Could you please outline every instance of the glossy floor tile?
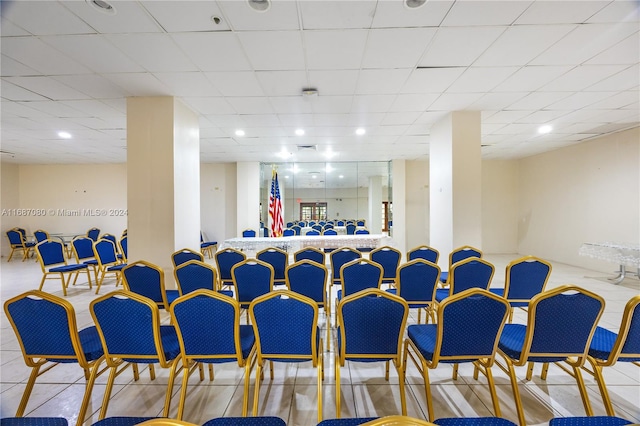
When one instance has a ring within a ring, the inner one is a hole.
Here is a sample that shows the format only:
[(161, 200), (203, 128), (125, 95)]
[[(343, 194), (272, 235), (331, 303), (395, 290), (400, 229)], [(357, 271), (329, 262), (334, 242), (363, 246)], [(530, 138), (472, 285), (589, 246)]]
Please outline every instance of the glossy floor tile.
[[(316, 370), (308, 362), (296, 364), (275, 363), (275, 377), (271, 380), (267, 369), (260, 390), (258, 414), (279, 416), (290, 425), (315, 425), (317, 421), (317, 401)], [(347, 362), (341, 369), (341, 417), (363, 417), (400, 414), (400, 400), (397, 374), (392, 366), (388, 383), (384, 378), (384, 363)], [(526, 368), (522, 367), (516, 369), (521, 397), (525, 405), (525, 416), (529, 425), (546, 425), (553, 416), (582, 416), (585, 412), (574, 380), (555, 366), (550, 367), (547, 381), (540, 380), (540, 366), (535, 367), (533, 380), (525, 381)], [(472, 366), (460, 365), (458, 380), (452, 380), (452, 366), (442, 364), (429, 372), (435, 417), (469, 417), (492, 416), (493, 408), (486, 380), (482, 375), (475, 381)], [(199, 424), (213, 417), (242, 415), (244, 372), (236, 363), (215, 365), (215, 379), (200, 381), (197, 374), (190, 377), (184, 420)], [(74, 364), (58, 366), (38, 379), (25, 414), (29, 416), (63, 416), (75, 425), (85, 386), (84, 373)], [(141, 368), (140, 380), (134, 382), (131, 370), (126, 371), (116, 379), (108, 409), (107, 416), (158, 416), (162, 413), (169, 371), (156, 367), (156, 379), (151, 381), (147, 368)], [(607, 303), (600, 325), (617, 332), (625, 303), (640, 291), (640, 280), (631, 277), (618, 286), (606, 282), (606, 274), (552, 262), (553, 270), (547, 289), (570, 282), (602, 295)], [(0, 417), (14, 416), (29, 373), (22, 357), (18, 341), (3, 312), (0, 328)], [(603, 371), (617, 415), (640, 423), (640, 368), (630, 364), (620, 363)], [(40, 266), (32, 260), (26, 262), (14, 261), (8, 263), (3, 257), (1, 265), (1, 302), (24, 291), (37, 288), (41, 278)], [(425, 418), (427, 414), (424, 384), (421, 376), (413, 364), (407, 366), (406, 389), (407, 412), (412, 416)], [(324, 352), (325, 378), (322, 393), (324, 418), (336, 418), (335, 342), (331, 343), (331, 352)], [(88, 308), (90, 301), (96, 298), (95, 287), (90, 291), (86, 282), (81, 280), (69, 288), (67, 299), (75, 307), (79, 329), (93, 324)], [(498, 367), (493, 369), (502, 416), (515, 422), (517, 417), (509, 378)], [(106, 374), (97, 379), (85, 423), (89, 425), (98, 420), (106, 383)], [(496, 266), (492, 287), (501, 287), (504, 283), (504, 268), (518, 255), (486, 255), (487, 259)], [(597, 386), (592, 378), (584, 374), (594, 414), (605, 415), (604, 409)], [(181, 382), (180, 376), (174, 386), (170, 417), (177, 413)], [(45, 284), (44, 290), (62, 296), (61, 285), (53, 280)], [(107, 279), (99, 293), (104, 294), (115, 289), (115, 280)], [(252, 409), (255, 379), (255, 370), (251, 377), (249, 413)], [(517, 310), (513, 322), (526, 323), (526, 313)], [(319, 322), (325, 340), (327, 319), (321, 312)], [(411, 310), (409, 323), (417, 323), (417, 310)], [(162, 312), (163, 323), (168, 323), (168, 315)], [(335, 286), (330, 300), (335, 300)]]

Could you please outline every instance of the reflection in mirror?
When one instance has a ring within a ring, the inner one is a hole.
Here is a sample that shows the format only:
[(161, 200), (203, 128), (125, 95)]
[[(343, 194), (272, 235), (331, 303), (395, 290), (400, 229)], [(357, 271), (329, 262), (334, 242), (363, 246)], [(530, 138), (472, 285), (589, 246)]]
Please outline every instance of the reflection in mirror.
[(366, 228), (373, 234), (389, 233), (388, 224), (390, 220), (390, 162), (339, 162), (325, 163), (261, 163), (261, 220), (267, 227), (268, 221), (268, 203), (273, 169), (277, 170), (284, 215), (285, 226), (300, 221), (329, 221), (364, 220)]

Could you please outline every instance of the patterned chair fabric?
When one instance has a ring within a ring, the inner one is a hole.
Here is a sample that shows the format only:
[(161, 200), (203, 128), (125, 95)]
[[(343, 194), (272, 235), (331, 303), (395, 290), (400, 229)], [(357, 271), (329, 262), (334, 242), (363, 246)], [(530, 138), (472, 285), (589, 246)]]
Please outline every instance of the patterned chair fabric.
[(456, 263), (452, 266), (449, 278), (449, 289), (437, 289), (435, 295), (436, 302), (440, 303), (446, 298), (471, 288), (479, 288), (487, 290), (489, 289), (494, 273), (495, 269), (491, 263), (479, 258), (471, 257)]
[(68, 422), (66, 418), (60, 417), (13, 417), (11, 418), (4, 418), (0, 419), (0, 425), (3, 426), (68, 426)]
[(340, 271), (343, 265), (347, 263), (361, 258), (362, 256), (361, 252), (349, 247), (343, 247), (335, 250), (330, 253), (330, 263), (332, 272), (331, 285), (341, 285)]
[(252, 237), (256, 237), (256, 231), (251, 229), (247, 229), (242, 232), (242, 236), (243, 238)]
[(125, 266), (122, 270), (124, 281), (124, 288), (128, 291), (152, 300), (159, 307), (168, 311), (171, 304), (179, 295), (179, 290), (166, 290), (165, 285), (164, 273), (163, 269), (158, 266), (145, 261), (138, 261)]
[(88, 230), (86, 236), (95, 242), (97, 242), (100, 234), (100, 229), (95, 227)]
[(340, 279), (342, 283), (342, 289), (338, 290), (337, 295), (337, 300), (341, 300), (343, 296), (347, 296), (366, 289), (375, 288), (379, 289), (382, 282), (383, 273), (383, 269), (381, 265), (373, 261), (366, 259), (357, 259), (342, 266), (340, 270)]
[[(83, 399), (78, 416), (79, 423), (83, 422), (89, 403), (99, 364), (105, 358), (99, 335), (95, 325), (78, 331), (74, 308), (70, 303), (59, 297), (40, 291), (29, 291), (4, 302), (4, 310), (18, 339), (26, 365), (32, 369), (28, 382), (16, 413), (16, 417), (22, 418), (37, 377), (58, 363), (76, 363), (84, 370), (87, 381)], [(59, 421), (39, 420), (32, 420), (34, 425), (57, 426)], [(7, 424), (18, 425), (18, 420), (8, 420)]]
[(260, 251), (256, 255), (257, 259), (271, 265), (274, 271), (274, 285), (285, 285), (285, 270), (288, 264), (288, 252), (272, 247), (271, 247)]
[(78, 236), (73, 239), (71, 243), (71, 249), (77, 263), (82, 263), (88, 265), (89, 268), (93, 270), (96, 283), (98, 282), (98, 261), (95, 257), (95, 254), (93, 250), (93, 240), (85, 236)]
[(298, 262), (302, 260), (308, 260), (324, 265), (325, 263), (325, 253), (322, 251), (313, 247), (307, 247), (294, 253), (294, 262)]
[(233, 266), (245, 260), (246, 256), (243, 252), (230, 248), (229, 248), (216, 252), (215, 257), (219, 280), (220, 280), (221, 286), (229, 286), (233, 285), (231, 270)]
[(427, 319), (427, 323), (429, 316), (435, 321), (433, 306), (435, 293), (440, 275), (440, 269), (437, 265), (420, 258), (418, 258), (400, 266), (397, 271), (396, 288), (387, 290), (388, 292), (398, 295), (408, 303), (410, 309), (419, 309), (418, 314), (418, 323), (421, 323), (421, 315), (422, 309), (426, 309)]
[(394, 248), (387, 246), (382, 246), (371, 251), (369, 258), (373, 261), (381, 265), (383, 269), (383, 274), (382, 283), (389, 284), (395, 284), (397, 270), (402, 256), (400, 251)]
[(88, 267), (86, 264), (67, 264), (65, 254), (64, 246), (60, 241), (52, 240), (45, 240), (37, 244), (36, 249), (38, 260), (42, 270), (43, 276), (40, 283), (39, 290), (42, 290), (46, 279), (60, 279), (62, 285), (63, 295), (67, 296), (67, 289), (73, 274), (77, 281), (77, 277), (81, 271), (86, 273), (90, 290), (92, 285)]
[(204, 257), (201, 252), (197, 252), (188, 248), (184, 248), (173, 253), (171, 256), (174, 267), (175, 268), (189, 261), (194, 260), (204, 262)]
[(468, 418), (444, 418), (438, 419), (433, 422), (435, 425), (444, 426), (516, 426), (516, 424), (506, 419), (497, 417), (472, 417)]
[[(466, 245), (455, 249), (449, 254), (449, 271), (450, 271), (455, 263), (459, 262), (468, 258), (473, 257), (482, 258), (482, 252), (478, 249), (471, 246)], [(446, 284), (448, 281), (448, 272), (445, 271), (441, 273), (440, 281)]]
[(249, 304), (256, 298), (272, 291), (274, 283), (274, 274), (273, 267), (265, 262), (254, 259), (248, 259), (237, 264), (232, 268), (231, 273), (235, 290), (236, 299), (240, 304), (242, 308), (248, 308)]
[(568, 417), (562, 418), (558, 417), (550, 420), (549, 426), (620, 426), (633, 424), (633, 422), (618, 417), (610, 416), (590, 416), (588, 417)]
[(434, 248), (425, 245), (421, 245), (412, 249), (407, 252), (407, 260), (409, 261), (414, 260), (419, 258), (424, 259), (432, 263), (437, 264), (439, 257), (439, 251)]
[(209, 420), (202, 425), (204, 426), (286, 426), (286, 422), (278, 417), (268, 416), (259, 416), (257, 417), (223, 417)]
[(174, 269), (174, 277), (177, 284), (180, 296), (202, 289), (216, 291), (229, 297), (233, 297), (233, 292), (226, 290), (218, 290), (217, 270), (212, 266), (202, 261), (194, 260), (190, 260)]
[(31, 253), (31, 251), (36, 244), (35, 242), (27, 242), (26, 240), (25, 233), (21, 232), (17, 227), (6, 232), (10, 244), (11, 250), (7, 261), (10, 261), (15, 251), (22, 251), (23, 256), (22, 261), (27, 259)]
[(94, 243), (93, 246), (94, 256), (97, 261), (98, 286), (97, 284), (96, 294), (98, 294), (101, 286), (105, 278), (108, 273), (113, 273), (116, 279), (116, 286), (120, 283), (122, 275), (121, 273), (126, 264), (120, 262), (117, 256), (115, 245), (113, 242), (107, 239), (101, 239)]

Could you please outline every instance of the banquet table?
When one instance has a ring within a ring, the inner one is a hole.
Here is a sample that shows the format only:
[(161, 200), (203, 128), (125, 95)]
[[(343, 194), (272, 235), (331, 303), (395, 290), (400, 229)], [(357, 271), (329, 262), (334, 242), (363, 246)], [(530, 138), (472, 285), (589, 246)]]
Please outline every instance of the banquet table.
[[(610, 279), (615, 285), (621, 283), (625, 278), (627, 274), (635, 275), (640, 277), (640, 244), (625, 244), (610, 242), (586, 242), (581, 245), (579, 252), (580, 255), (618, 264), (619, 265), (618, 276)], [(631, 273), (626, 270), (626, 266), (634, 266), (638, 269), (636, 273)]]
[(271, 247), (275, 247), (290, 252), (294, 252), (307, 247), (314, 247), (319, 249), (330, 248), (350, 247), (358, 249), (361, 248), (375, 248), (386, 245), (390, 246), (394, 246), (394, 242), (392, 238), (383, 234), (368, 234), (364, 235), (308, 236), (275, 237), (237, 238), (226, 239), (220, 246), (220, 249), (231, 248), (248, 252), (256, 252)]

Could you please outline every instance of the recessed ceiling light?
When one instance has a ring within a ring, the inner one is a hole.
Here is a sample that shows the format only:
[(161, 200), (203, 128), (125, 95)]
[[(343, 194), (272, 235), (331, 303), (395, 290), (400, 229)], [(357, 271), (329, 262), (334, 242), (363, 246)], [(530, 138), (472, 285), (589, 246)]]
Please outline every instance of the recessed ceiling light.
[(339, 178), (342, 179), (344, 178), (344, 175), (339, 175)]
[(291, 177), (289, 175), (285, 175), (284, 177), (285, 179), (289, 179)]
[(551, 132), (552, 130), (552, 126), (548, 125), (544, 125), (538, 128), (538, 133), (542, 134), (546, 134)]
[(73, 136), (69, 133), (64, 131), (60, 131), (59, 133), (58, 131), (58, 136), (63, 139), (69, 139)]
[(318, 177), (316, 174), (311, 175), (312, 178), (315, 179)]
[(238, 129), (240, 130), (236, 130), (235, 133), (236, 136), (240, 136), (240, 137), (245, 135), (245, 134), (244, 130)]
[(356, 134), (359, 135), (364, 135), (366, 132), (367, 131), (363, 128), (360, 128), (356, 129)]
[(331, 150), (328, 150), (323, 153), (324, 157), (330, 159), (328, 158), (332, 158), (337, 154)]
[(258, 12), (264, 12), (268, 11), (271, 5), (271, 0), (247, 0), (248, 5), (254, 10)]
[(305, 134), (305, 131), (302, 129), (296, 129), (295, 132), (296, 135), (301, 136)]
[(108, 2), (104, 0), (85, 0), (86, 2), (96, 10), (102, 13), (110, 15), (114, 15), (116, 14), (116, 10), (114, 6)]
[(409, 9), (416, 9), (421, 7), (425, 5), (427, 1), (428, 0), (405, 0), (404, 3), (405, 7)]

